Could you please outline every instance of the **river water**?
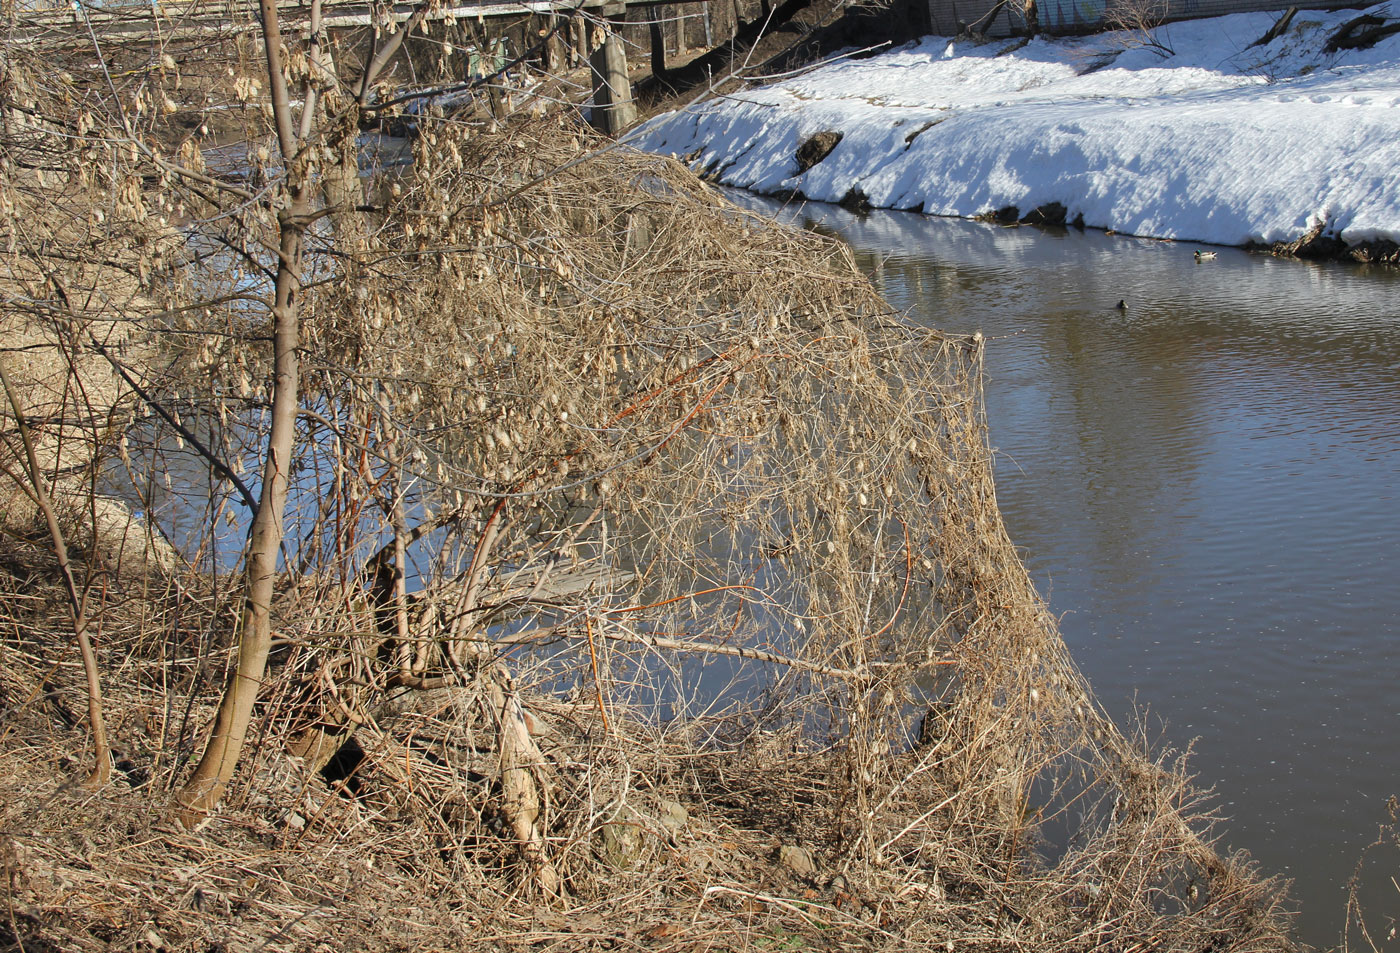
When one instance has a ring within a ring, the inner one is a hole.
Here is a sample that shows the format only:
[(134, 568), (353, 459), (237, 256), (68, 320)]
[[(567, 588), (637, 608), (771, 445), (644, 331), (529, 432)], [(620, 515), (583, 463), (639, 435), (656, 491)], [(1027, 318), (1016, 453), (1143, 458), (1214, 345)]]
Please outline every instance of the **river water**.
[[(856, 217), (831, 206), (759, 207), (792, 221), (835, 229), (892, 304), (936, 328), (987, 335), (987, 409), (1001, 504), (1013, 539), (1062, 624), (1065, 639), (1108, 710), (1126, 720), (1137, 710), (1176, 748), (1194, 742), (1193, 768), (1217, 793), (1225, 844), (1248, 850), (1265, 871), (1293, 878), (1300, 939), (1320, 947), (1338, 944), (1345, 913), (1346, 883), (1400, 783), (1400, 270), (1281, 261), (1228, 248), (1198, 265), (1194, 245), (1085, 233), (1006, 228), (891, 211)], [(1382, 932), (1400, 915), (1392, 854), (1366, 893)]]

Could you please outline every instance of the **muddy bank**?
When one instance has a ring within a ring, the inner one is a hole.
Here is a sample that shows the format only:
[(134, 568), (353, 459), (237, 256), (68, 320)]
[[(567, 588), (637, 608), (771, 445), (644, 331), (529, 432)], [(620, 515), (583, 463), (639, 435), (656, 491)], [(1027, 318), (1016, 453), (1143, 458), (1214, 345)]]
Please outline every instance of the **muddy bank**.
[(1254, 250), (1264, 250), (1278, 257), (1320, 261), (1347, 261), (1365, 264), (1400, 264), (1400, 245), (1392, 241), (1385, 239), (1349, 244), (1334, 236), (1326, 234), (1322, 225), (1318, 225), (1300, 237), (1290, 242), (1279, 242), (1264, 246), (1249, 244), (1244, 247)]

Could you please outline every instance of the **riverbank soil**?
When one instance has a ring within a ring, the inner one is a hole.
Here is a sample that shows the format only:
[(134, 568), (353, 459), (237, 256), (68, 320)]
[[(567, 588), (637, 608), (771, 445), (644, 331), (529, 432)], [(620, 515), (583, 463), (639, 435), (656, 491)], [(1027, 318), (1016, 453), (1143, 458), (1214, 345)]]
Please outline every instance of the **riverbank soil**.
[[(841, 245), (743, 214), (675, 161), (604, 147), (569, 120), (504, 120), (490, 133), (429, 112), (419, 116), (409, 163), (366, 171), (364, 202), (309, 221), (299, 288), (297, 421), (285, 539), (269, 611), (274, 631), (242, 755), (221, 801), (192, 826), (172, 805), (204, 747), (241, 646), (244, 576), (236, 569), (257, 494), (272, 392), (270, 277), (286, 259), (283, 169), (271, 153), (222, 170), (186, 141), (167, 151), (104, 82), (74, 90), (21, 47), (4, 60), (0, 238), (4, 282), (44, 274), (5, 306), (40, 330), (62, 329), (126, 375), (135, 403), (102, 433), (114, 463), (99, 491), (126, 499), (181, 558), (116, 562), (95, 545), (71, 553), (94, 643), (115, 770), (105, 785), (82, 783), (92, 757), (69, 598), (45, 534), (15, 532), (0, 538), (0, 947), (18, 950), (1022, 950), (1290, 950), (1280, 885), (1212, 846), (1209, 809), (1179, 759), (1111, 723), (1075, 666), (999, 519), (981, 404), (983, 340), (913, 327), (879, 298)], [(182, 229), (181, 252), (137, 255), (120, 309), (100, 281), (74, 296), (71, 281), (143, 222)], [(32, 242), (32, 227), (61, 179), (88, 202), (83, 241)], [(0, 417), (7, 481), (28, 488), (13, 413)], [(335, 173), (340, 128), (294, 158)], [(118, 317), (128, 336), (99, 351), (89, 332)], [(74, 421), (52, 414), (29, 424), (56, 440)], [(94, 371), (75, 360), (64, 386), (82, 392)], [(227, 102), (259, 101), (235, 70)]]

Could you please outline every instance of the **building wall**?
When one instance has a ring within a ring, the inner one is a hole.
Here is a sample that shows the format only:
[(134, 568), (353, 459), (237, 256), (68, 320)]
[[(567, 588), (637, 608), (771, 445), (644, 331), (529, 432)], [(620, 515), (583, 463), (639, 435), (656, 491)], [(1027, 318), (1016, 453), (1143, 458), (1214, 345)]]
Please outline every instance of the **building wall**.
[[(1155, 4), (1166, 11), (1165, 20), (1190, 19), (1253, 11), (1281, 11), (1292, 5), (1288, 0), (1037, 0), (1041, 30), (1055, 33), (1071, 33), (1090, 32), (1103, 26), (1106, 6), (1117, 3), (1131, 3), (1135, 6)], [(955, 36), (963, 25), (975, 23), (992, 9), (996, 0), (928, 0), (932, 33)], [(994, 20), (988, 32), (993, 36), (1008, 36), (1023, 32), (1026, 26), (1019, 12), (1020, 0), (1011, 0)], [(1359, 6), (1365, 0), (1311, 0), (1308, 6), (1315, 9), (1335, 9)]]

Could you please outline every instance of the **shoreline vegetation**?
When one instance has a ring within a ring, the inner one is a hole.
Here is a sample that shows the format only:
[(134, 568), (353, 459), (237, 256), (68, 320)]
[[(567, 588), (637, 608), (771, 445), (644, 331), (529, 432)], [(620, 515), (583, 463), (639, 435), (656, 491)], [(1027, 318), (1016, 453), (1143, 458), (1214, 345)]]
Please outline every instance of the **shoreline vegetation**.
[[(0, 418), (6, 505), (0, 558), (0, 855), (5, 871), (0, 947), (17, 950), (1213, 950), (1290, 951), (1283, 885), (1214, 846), (1215, 815), (1182, 758), (1108, 719), (1073, 662), (999, 518), (980, 395), (984, 341), (913, 328), (878, 297), (842, 245), (742, 213), (675, 161), (605, 146), (569, 119), (419, 113), (411, 162), (358, 175), (357, 130), (371, 103), (375, 67), (275, 33), (262, 49), (230, 48), (227, 79), (193, 85), (245, 122), (248, 167), (234, 173), (205, 166), (198, 125), (179, 126), (182, 69), (168, 53), (78, 82), (40, 45), (10, 48), (1, 65), (0, 231), (11, 400)], [(129, 504), (138, 531), (103, 532), (113, 491)]]

